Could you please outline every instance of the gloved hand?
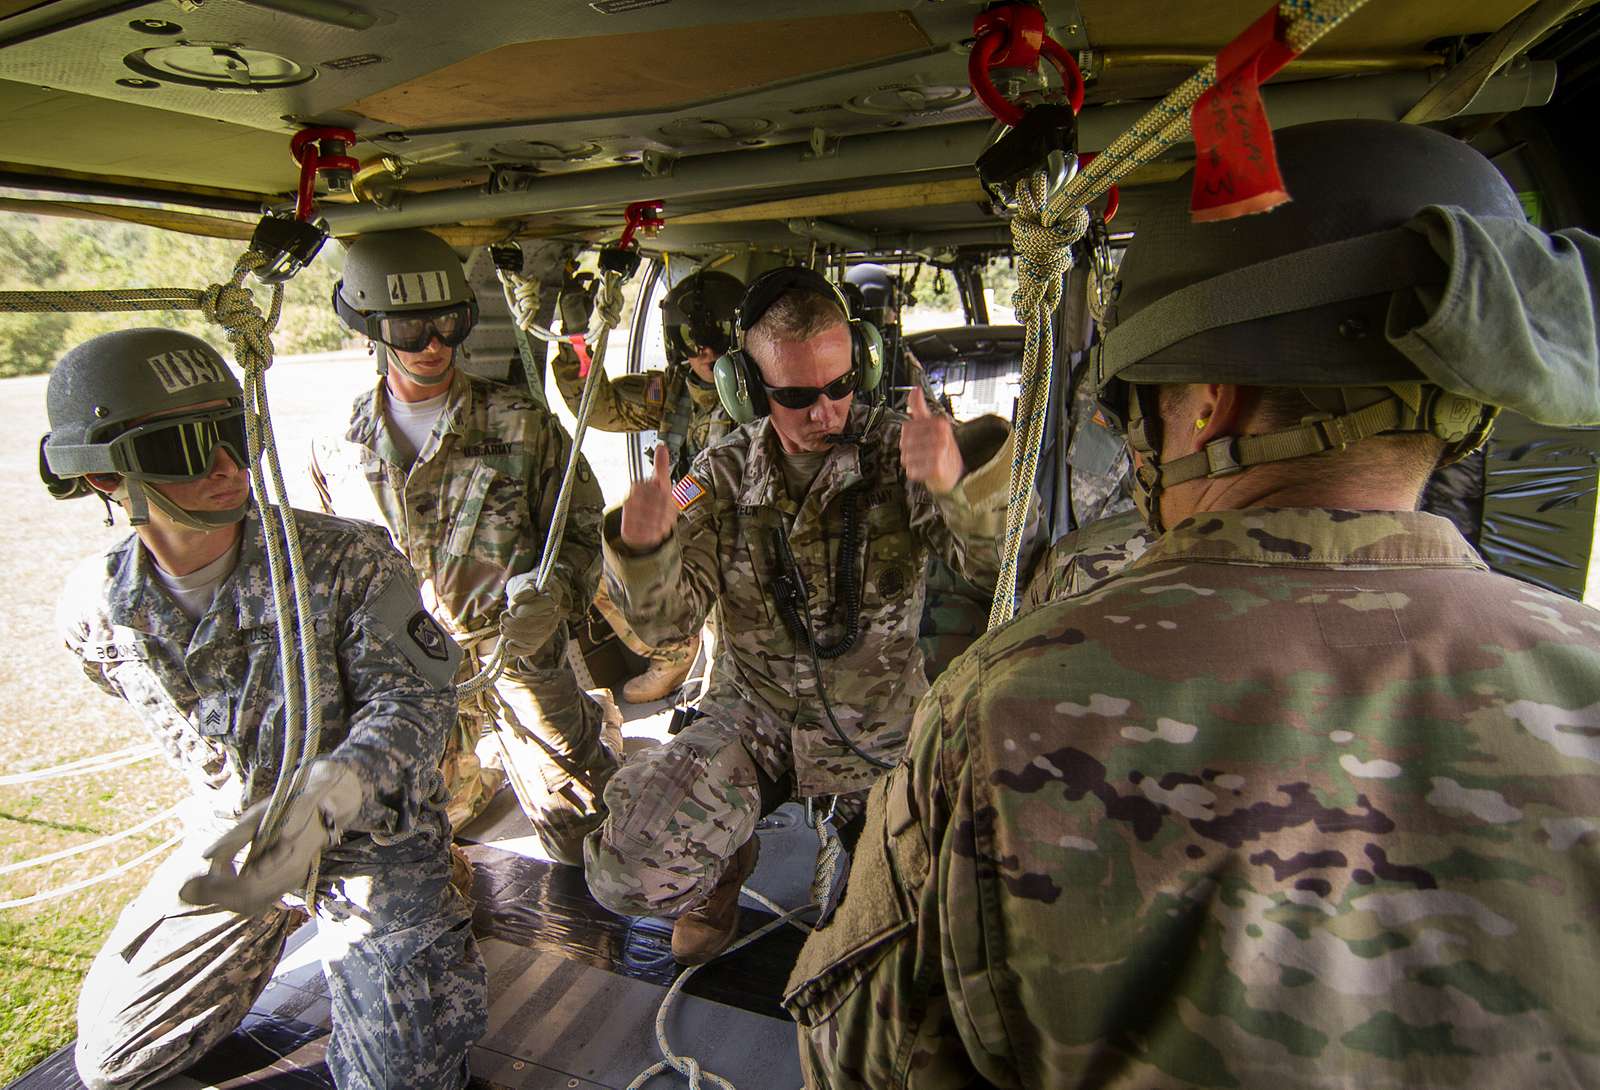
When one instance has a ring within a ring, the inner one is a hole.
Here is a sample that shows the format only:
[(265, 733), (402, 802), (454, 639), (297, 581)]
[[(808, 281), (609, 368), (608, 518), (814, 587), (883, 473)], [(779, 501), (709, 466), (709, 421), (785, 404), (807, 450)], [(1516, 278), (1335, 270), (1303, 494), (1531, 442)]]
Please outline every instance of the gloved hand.
[(508, 654), (518, 657), (528, 657), (536, 654), (548, 643), (560, 626), (567, 613), (564, 601), (553, 591), (540, 592), (534, 585), (534, 572), (516, 575), (507, 581), (507, 607), (500, 617), (501, 640)]
[(564, 277), (557, 304), (562, 323), (562, 332), (569, 334), (587, 332), (595, 301), (599, 281), (590, 273), (584, 272), (573, 275), (569, 274)]
[[(366, 798), (366, 789), (359, 775), (343, 762), (319, 759), (309, 767), (303, 786), (288, 802), (277, 837), (264, 845), (255, 842), (269, 802), (265, 799), (246, 810), (236, 825), (202, 853), (211, 862), (208, 873), (188, 880), (179, 891), (181, 899), (193, 905), (216, 905), (249, 917), (264, 913), (284, 895), (304, 885), (316, 854), (339, 840), (345, 826), (355, 818)], [(247, 846), (253, 847), (247, 862), (236, 870), (235, 858)]]

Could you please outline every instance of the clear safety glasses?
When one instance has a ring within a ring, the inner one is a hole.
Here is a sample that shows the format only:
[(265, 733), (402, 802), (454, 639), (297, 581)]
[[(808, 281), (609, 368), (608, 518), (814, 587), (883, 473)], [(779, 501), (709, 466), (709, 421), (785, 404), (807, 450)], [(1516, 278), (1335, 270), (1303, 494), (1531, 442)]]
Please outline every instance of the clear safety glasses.
[(431, 311), (373, 315), (369, 320), (369, 326), (375, 339), (394, 349), (410, 352), (424, 351), (435, 337), (447, 347), (456, 347), (468, 338), (475, 323), (474, 308), (469, 304), (460, 304)]
[(118, 472), (147, 480), (180, 482), (198, 479), (208, 473), (217, 447), (226, 450), (237, 466), (247, 466), (247, 445), (242, 407), (234, 404), (207, 411), (159, 418), (135, 426), (115, 437), (109, 444), (112, 460)]

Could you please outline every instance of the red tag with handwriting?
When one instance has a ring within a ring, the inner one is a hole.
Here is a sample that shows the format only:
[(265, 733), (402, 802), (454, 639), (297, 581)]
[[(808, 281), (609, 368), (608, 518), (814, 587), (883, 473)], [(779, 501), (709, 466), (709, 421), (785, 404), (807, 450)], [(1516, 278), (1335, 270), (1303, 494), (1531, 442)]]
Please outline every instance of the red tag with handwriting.
[(592, 365), (591, 357), (587, 349), (586, 338), (584, 334), (574, 334), (571, 339), (571, 343), (580, 365), (579, 373), (580, 378), (587, 379)]
[(1277, 165), (1271, 129), (1260, 94), (1260, 85), (1298, 54), (1281, 40), (1279, 12), (1276, 5), (1217, 54), (1217, 83), (1202, 94), (1191, 109), (1191, 122), (1197, 150), (1191, 206), (1192, 218), (1196, 223), (1221, 220), (1269, 210), (1290, 199)]

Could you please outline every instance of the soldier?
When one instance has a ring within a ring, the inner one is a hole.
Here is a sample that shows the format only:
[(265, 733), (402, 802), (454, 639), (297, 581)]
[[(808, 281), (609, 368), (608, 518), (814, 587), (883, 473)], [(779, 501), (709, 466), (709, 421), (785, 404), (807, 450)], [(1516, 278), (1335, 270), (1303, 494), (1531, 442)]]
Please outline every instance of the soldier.
[[(669, 453), (675, 477), (686, 473), (698, 452), (726, 434), (732, 424), (719, 402), (711, 368), (731, 345), (735, 311), (745, 289), (736, 277), (717, 271), (698, 271), (684, 278), (668, 292), (661, 305), (663, 336), (668, 366), (665, 372), (657, 370), (620, 377), (598, 376), (588, 425), (613, 432), (654, 431)], [(627, 646), (650, 663), (646, 671), (623, 684), (622, 699), (633, 704), (665, 698), (681, 686), (699, 651), (700, 633), (654, 645), (641, 641), (601, 584), (594, 603)], [(575, 354), (564, 345), (557, 353), (552, 367), (557, 387), (575, 415), (585, 383)], [(573, 280), (564, 288), (560, 302), (565, 329), (585, 329), (593, 303), (585, 286)]]
[(1103, 402), (1127, 422), (1142, 511), (1163, 536), (1118, 575), (1087, 594), (1042, 606), (976, 644), (920, 705), (906, 761), (873, 791), (847, 894), (837, 916), (807, 942), (784, 1001), (798, 1020), (808, 1087), (1304, 1087), (1600, 1086), (1600, 1012), (1588, 967), (1598, 962), (1600, 613), (1486, 569), (1449, 521), (1413, 510), (1434, 464), (1481, 443), (1497, 405), (1561, 425), (1600, 421), (1594, 237), (1532, 229), (1497, 170), (1468, 145), (1420, 126), (1341, 120), (1276, 133), (1289, 202), (1268, 215), (1192, 225), (1187, 180), (1146, 199), (1098, 377)]
[[(464, 1086), (468, 1051), (486, 1029), (486, 973), (469, 928), (468, 906), (450, 885), (449, 832), (438, 765), (455, 706), (452, 683), (460, 652), (423, 611), (409, 569), (378, 530), (317, 514), (297, 514), (316, 631), (322, 714), (319, 746), (274, 838), (260, 835), (266, 799), (281, 776), (284, 723), (276, 616), (259, 510), (252, 504), (245, 462), (241, 388), (220, 355), (199, 338), (158, 328), (103, 334), (70, 351), (55, 367), (48, 386), (47, 482), (58, 495), (97, 489), (127, 510), (136, 533), (76, 571), (59, 608), (66, 642), (91, 680), (127, 701), (193, 788), (183, 841), (120, 918), (84, 980), (79, 1007), (78, 1072), (89, 1088), (147, 1086), (180, 1072), (233, 1030), (263, 990), (300, 915), (279, 904), (281, 895), (301, 889), (321, 852), (315, 907), (332, 1007), (331, 1071), (340, 1088)], [(249, 847), (249, 862), (235, 870), (235, 855)]]
[(567, 659), (568, 621), (586, 610), (598, 578), (601, 493), (586, 461), (579, 461), (565, 532), (549, 583), (542, 592), (533, 585), (572, 442), (556, 419), (517, 390), (470, 378), (456, 366), (456, 351), (475, 323), (478, 304), (453, 251), (433, 234), (411, 229), (365, 236), (351, 246), (334, 300), (339, 316), (378, 347), (382, 376), (373, 389), (356, 398), (347, 435), (315, 443), (311, 472), (326, 510), (383, 523), (412, 564), (434, 616), (481, 661), (497, 638), (510, 652), (493, 690), (490, 711), (511, 783), (548, 854), (558, 862), (581, 866), (581, 840), (604, 819), (602, 790), (617, 761), (600, 739), (604, 711), (577, 683)]
[(914, 700), (927, 688), (915, 643), (924, 560), (935, 549), (973, 580), (994, 585), (1009, 473), (1009, 428), (992, 416), (957, 428), (914, 397), (910, 416), (856, 402), (854, 392), (875, 383), (879, 366), (833, 285), (809, 269), (783, 268), (756, 279), (739, 309), (742, 345), (717, 364), (722, 401), (743, 428), (698, 456), (690, 473), (672, 486), (667, 451), (657, 447), (654, 479), (637, 484), (620, 510), (608, 513), (605, 534), (606, 580), (614, 598), (646, 640), (691, 633), (712, 613), (721, 638), (701, 716), (666, 745), (638, 754), (616, 776), (606, 794), (612, 817), (586, 844), (586, 875), (595, 898), (615, 912), (675, 917), (672, 951), (681, 963), (700, 964), (724, 950), (736, 932), (738, 890), (756, 862), (756, 820), (791, 797), (848, 796), (864, 790), (902, 750)]

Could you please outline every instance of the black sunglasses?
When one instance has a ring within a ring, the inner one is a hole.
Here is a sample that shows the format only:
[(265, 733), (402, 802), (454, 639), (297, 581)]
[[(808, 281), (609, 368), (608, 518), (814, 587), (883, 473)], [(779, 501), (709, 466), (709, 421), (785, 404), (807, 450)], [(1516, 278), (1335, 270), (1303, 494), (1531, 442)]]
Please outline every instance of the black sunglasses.
[(825, 395), (831, 400), (837, 401), (851, 394), (857, 387), (859, 376), (856, 368), (852, 367), (846, 374), (823, 387), (795, 386), (773, 387), (761, 381), (768, 396), (779, 405), (792, 410), (806, 409), (815, 403), (819, 397)]
[(377, 340), (394, 349), (410, 352), (424, 351), (435, 337), (447, 347), (456, 347), (468, 338), (475, 324), (475, 314), (472, 306), (466, 303), (424, 312), (403, 312), (373, 315), (368, 319), (369, 331)]

